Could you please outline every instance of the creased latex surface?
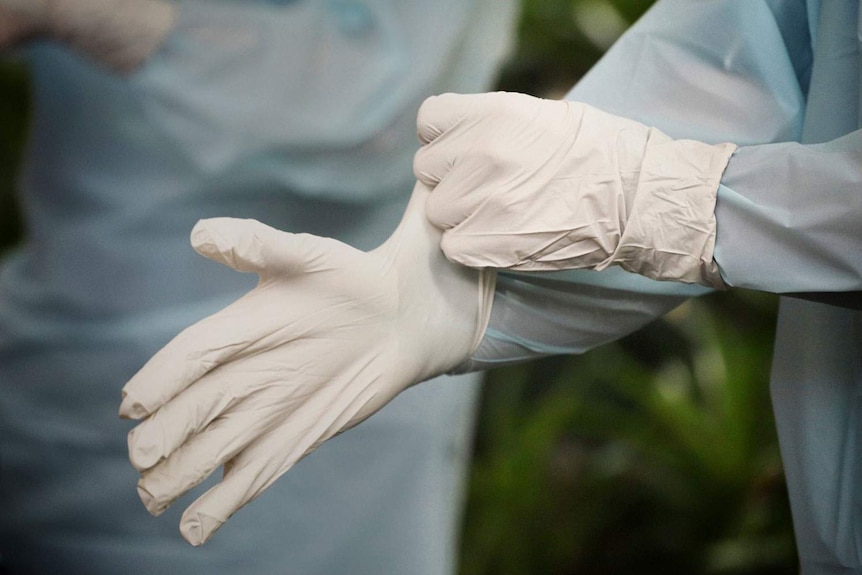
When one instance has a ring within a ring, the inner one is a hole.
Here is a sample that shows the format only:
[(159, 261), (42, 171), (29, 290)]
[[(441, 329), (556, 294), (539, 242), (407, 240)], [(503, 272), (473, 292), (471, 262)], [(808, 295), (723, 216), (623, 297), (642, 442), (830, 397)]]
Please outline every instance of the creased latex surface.
[(252, 220), (221, 219), (202, 221), (192, 233), (192, 243), (201, 254), (238, 270), (259, 273), (260, 285), (232, 305), (186, 330), (157, 354), (125, 387), (121, 415), (145, 420), (128, 435), (131, 462), (142, 474), (138, 490), (148, 510), (158, 515), (182, 494), (224, 464), (224, 480), (191, 505), (182, 517), (181, 531), (190, 544), (201, 545), (238, 509), (258, 495), (302, 457), (333, 436), (361, 422), (410, 385), (456, 368), (472, 353), (484, 333), (493, 293), (493, 273), (475, 271), (449, 262), (438, 249), (439, 234), (424, 218), (425, 187), (419, 184), (398, 230), (378, 250), (363, 252), (331, 239), (283, 233)]
[(614, 264), (651, 278), (722, 286), (712, 255), (716, 225), (713, 211), (720, 177), (735, 146), (731, 144), (710, 145), (691, 140), (673, 140), (660, 131), (578, 102), (543, 100), (520, 94), (495, 93), (475, 95), (446, 94), (426, 100), (419, 112), (418, 131), (424, 146), (417, 154), (414, 166), (417, 178), (436, 187), (427, 207), (430, 220), (445, 231), (441, 247), (452, 260), (477, 268), (493, 267), (527, 271), (547, 271), (582, 268), (603, 269)]

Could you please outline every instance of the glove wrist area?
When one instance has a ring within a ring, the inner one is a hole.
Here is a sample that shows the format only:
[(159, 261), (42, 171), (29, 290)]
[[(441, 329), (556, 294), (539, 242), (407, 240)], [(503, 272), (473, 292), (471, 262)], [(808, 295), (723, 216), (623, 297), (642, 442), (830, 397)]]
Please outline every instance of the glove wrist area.
[(116, 72), (129, 73), (142, 64), (146, 58), (158, 48), (174, 24), (176, 8), (165, 0), (47, 0), (47, 33), (52, 37), (83, 53)]
[(691, 140), (673, 140), (656, 129), (651, 129), (629, 213), (617, 248), (607, 262), (596, 269), (602, 269), (612, 264), (653, 279), (695, 283), (721, 289), (725, 286), (713, 257), (716, 233), (715, 207), (717, 191), (721, 177), (736, 146), (728, 143), (713, 145)]
[(423, 185), (417, 184), (400, 226), (388, 241), (378, 249), (389, 259), (398, 275), (399, 361), (415, 383), (455, 370), (471, 356), (483, 338), (490, 316), (496, 277), (496, 271), (489, 269), (477, 270), (448, 261), (439, 247), (442, 232), (429, 223), (425, 216), (425, 204), (430, 191)]

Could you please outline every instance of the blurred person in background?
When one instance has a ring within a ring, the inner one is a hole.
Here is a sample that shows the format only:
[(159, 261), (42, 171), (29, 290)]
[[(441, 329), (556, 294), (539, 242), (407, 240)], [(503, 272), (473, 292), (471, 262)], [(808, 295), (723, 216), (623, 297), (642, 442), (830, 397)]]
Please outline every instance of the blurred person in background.
[[(859, 295), (862, 287), (860, 83), (861, 5), (855, 0), (703, 1), (661, 0), (612, 47), (600, 63), (560, 103), (516, 94), (450, 95), (430, 99), (419, 113), (419, 135), (425, 145), (416, 157), (417, 195), (393, 241), (402, 246), (419, 237), (440, 241), (450, 263), (440, 261), (432, 248), (407, 250), (413, 261), (428, 258), (435, 270), (467, 277), (464, 289), (435, 294), (428, 279), (400, 292), (445, 310), (480, 294), (474, 334), (482, 340), (476, 348), (464, 344), (457, 354), (439, 342), (455, 336), (456, 313), (440, 322), (384, 309), (377, 317), (390, 338), (428, 334), (412, 352), (428, 361), (424, 371), (399, 373), (403, 360), (377, 362), (371, 382), (392, 396), (432, 373), (483, 368), (546, 355), (582, 351), (617, 337), (689, 297), (713, 289), (740, 287), (782, 294), (772, 377), (772, 392), (803, 574), (862, 573), (859, 506), (858, 392), (861, 379)], [(218, 393), (220, 373), (242, 374), (252, 381), (236, 385), (263, 399), (296, 392), (254, 381), (255, 365), (273, 359), (294, 363), (296, 339), (265, 340), (238, 312), (289, 305), (288, 299), (261, 289), (197, 326), (197, 333), (213, 330), (209, 340), (178, 337), (127, 384), (122, 413), (144, 420), (129, 443), (133, 462), (141, 463), (156, 437), (167, 447), (164, 459), (144, 465), (144, 481), (165, 505), (184, 490), (184, 475), (212, 466), (214, 454), (175, 448), (206, 434), (208, 419), (181, 408), (190, 399)], [(302, 240), (238, 220), (203, 222), (194, 241), (200, 252), (235, 269), (258, 271), (262, 287), (282, 285), (290, 295), (327, 284), (314, 276), (322, 261), (345, 273), (385, 261), (396, 269), (397, 286), (410, 274), (401, 252), (384, 249), (360, 255), (323, 240)], [(325, 410), (309, 413), (305, 406), (266, 401), (256, 409), (271, 420), (281, 443), (268, 442), (254, 425), (241, 426), (249, 446), (235, 458), (247, 467), (284, 471), (300, 453), (281, 446), (305, 435), (304, 421), (334, 415)], [(284, 378), (309, 394), (325, 395), (329, 384), (310, 375)], [(483, 280), (493, 283), (493, 269), (561, 272), (549, 277), (499, 274), (492, 297), (482, 290)], [(320, 345), (320, 351), (373, 355), (377, 340), (358, 351), (343, 340)], [(332, 284), (332, 289), (358, 305), (373, 299), (353, 286)], [(389, 275), (372, 272), (366, 286), (389, 285)], [(225, 344), (251, 345), (252, 354), (222, 352)], [(194, 360), (193, 352), (213, 360), (221, 372)], [(230, 464), (224, 482), (232, 482), (243, 473)], [(416, 216), (428, 217), (437, 232), (415, 224)], [(362, 390), (369, 377), (349, 375)], [(307, 316), (297, 309), (285, 326)], [(458, 263), (482, 270), (470, 277)], [(345, 429), (369, 414), (348, 417)], [(250, 237), (267, 237), (263, 245), (250, 245)], [(221, 416), (235, 414), (237, 407), (219, 408)], [(220, 522), (231, 514), (213, 512)]]
[(426, 96), (445, 90), (486, 90), (508, 46), (516, 9), (511, 1), (296, 1), (0, 0), (0, 48), (19, 47), (33, 74), (33, 119), (19, 186), (27, 235), (1, 266), (0, 285), (0, 554), (11, 573), (56, 574), (377, 573), (451, 574), (478, 377), (466, 376), (404, 395), (363, 430), (339, 440), (277, 487), (278, 495), (247, 512), (219, 542), (204, 549), (190, 548), (176, 533), (177, 518), (155, 521), (145, 513), (134, 490), (136, 475), (127, 465), (126, 426), (116, 418), (118, 389), (144, 361), (180, 329), (217, 310), (252, 287), (254, 281), (199, 258), (188, 248), (188, 232), (199, 217), (225, 215), (255, 218), (279, 228), (335, 237), (363, 249), (379, 244), (395, 227), (412, 188), (416, 109)]

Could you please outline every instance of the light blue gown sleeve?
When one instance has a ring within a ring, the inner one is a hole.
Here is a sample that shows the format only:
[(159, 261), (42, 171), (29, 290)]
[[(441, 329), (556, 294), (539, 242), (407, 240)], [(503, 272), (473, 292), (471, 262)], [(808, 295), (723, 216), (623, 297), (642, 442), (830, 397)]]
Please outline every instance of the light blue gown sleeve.
[[(763, 145), (800, 139), (812, 62), (807, 7), (803, 0), (730, 0), (703, 2), (684, 0), (659, 0), (610, 50), (566, 97), (657, 127), (676, 138), (691, 138), (714, 143), (729, 141), (752, 148), (743, 150), (730, 163), (736, 165), (719, 193), (730, 201), (731, 189), (739, 201), (756, 183), (748, 183), (748, 176), (756, 167), (756, 155), (774, 148), (773, 173), (780, 167), (782, 145)], [(673, 308), (687, 298), (707, 292), (703, 287), (653, 281), (614, 269), (598, 272), (584, 271), (568, 272), (549, 277), (536, 274), (501, 275), (487, 334), (466, 367), (476, 369), (517, 362), (544, 355), (581, 352), (626, 335)], [(768, 256), (755, 242), (766, 231), (748, 229), (759, 224), (742, 221), (753, 210), (738, 210), (734, 213), (722, 212), (723, 219), (734, 219), (724, 227), (724, 232), (734, 231), (736, 246)], [(735, 267), (729, 278), (737, 282)], [(775, 245), (782, 239), (776, 231)], [(794, 275), (789, 268), (784, 275)]]
[(740, 148), (731, 161), (723, 178), (716, 210), (718, 229), (715, 256), (724, 279), (730, 285), (778, 293), (799, 292), (845, 292), (862, 290), (862, 131), (857, 131), (831, 142), (807, 146), (795, 143), (784, 143)]

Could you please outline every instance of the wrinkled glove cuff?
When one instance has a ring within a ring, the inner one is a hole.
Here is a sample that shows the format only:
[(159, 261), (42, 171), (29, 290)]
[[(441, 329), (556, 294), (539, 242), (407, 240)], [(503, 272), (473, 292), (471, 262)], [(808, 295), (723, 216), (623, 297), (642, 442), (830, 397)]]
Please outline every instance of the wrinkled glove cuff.
[(726, 289), (713, 256), (716, 234), (715, 206), (720, 179), (736, 146), (728, 143), (712, 145), (690, 140), (673, 140), (657, 130), (652, 130), (640, 172), (636, 194), (619, 244), (606, 266), (614, 263), (627, 270), (657, 280), (668, 280), (700, 284), (719, 289)]
[(454, 375), (477, 371), (477, 368), (473, 365), (472, 358), (484, 339), (490, 320), (496, 288), (497, 276), (497, 270), (490, 268), (482, 268), (479, 272), (477, 296), (478, 304), (474, 336), (470, 346), (469, 353), (465, 361), (447, 373), (449, 375)]

